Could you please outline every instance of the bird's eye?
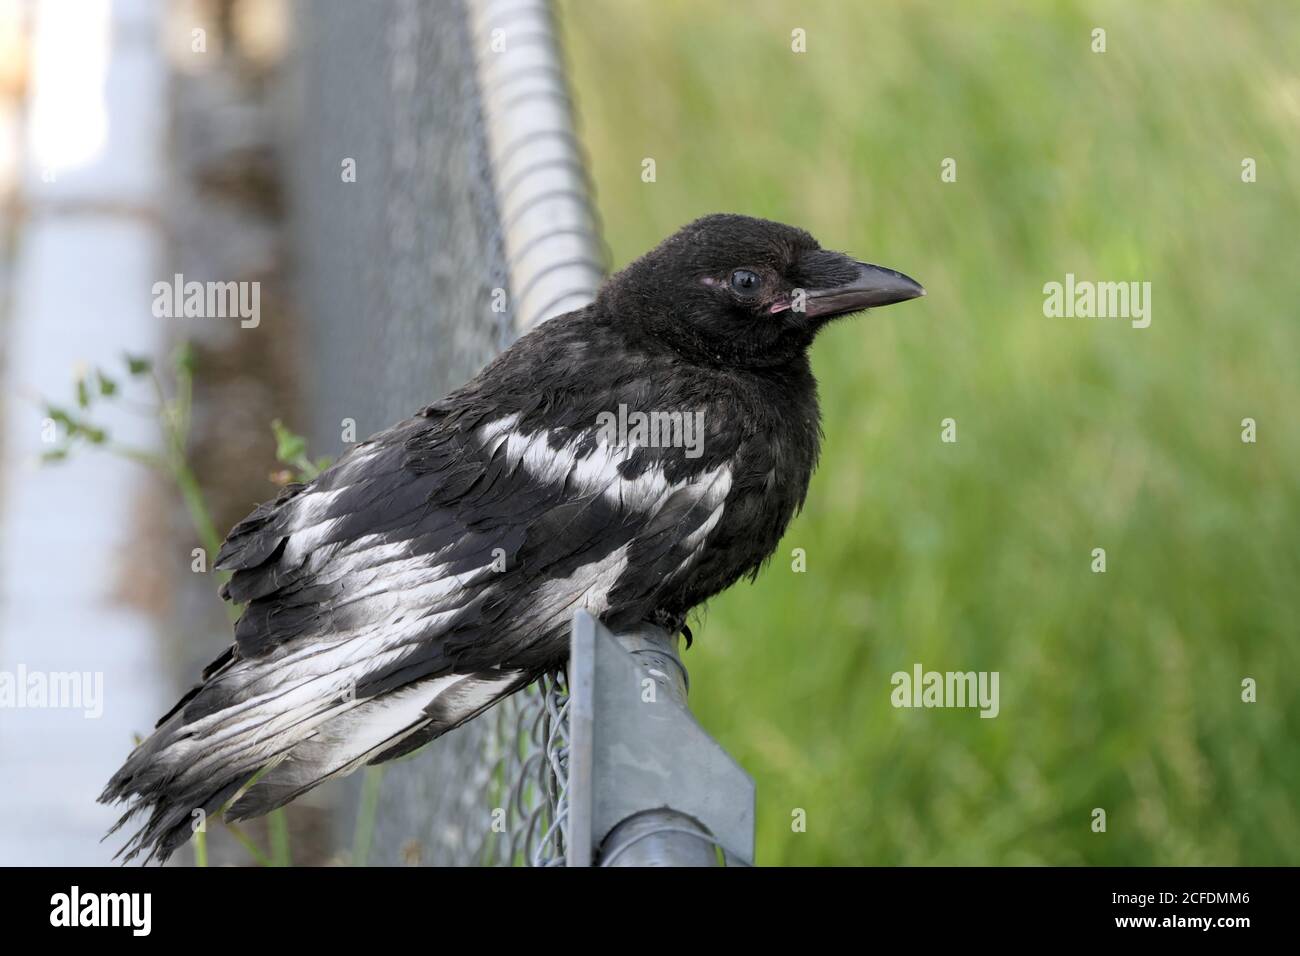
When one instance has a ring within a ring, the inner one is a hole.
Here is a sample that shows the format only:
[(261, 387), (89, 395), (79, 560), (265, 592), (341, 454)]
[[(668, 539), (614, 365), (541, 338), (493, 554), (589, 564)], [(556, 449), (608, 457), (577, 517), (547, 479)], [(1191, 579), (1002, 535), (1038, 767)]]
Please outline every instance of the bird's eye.
[(761, 284), (760, 276), (751, 271), (742, 269), (734, 271), (730, 280), (731, 289), (742, 295), (751, 295), (758, 291)]

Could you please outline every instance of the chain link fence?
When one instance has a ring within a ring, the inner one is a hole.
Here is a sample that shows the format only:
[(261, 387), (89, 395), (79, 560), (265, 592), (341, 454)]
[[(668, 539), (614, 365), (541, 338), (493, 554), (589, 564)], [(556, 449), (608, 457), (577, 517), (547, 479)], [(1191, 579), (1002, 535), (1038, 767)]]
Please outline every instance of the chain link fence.
[(484, 803), (492, 809), (492, 824), (484, 839), (479, 861), (485, 865), (564, 866), (567, 843), (569, 732), (568, 718), (569, 698), (566, 672), (560, 671), (542, 679), (496, 707), (485, 717), (493, 723), (485, 754), (485, 762), (490, 768)]
[[(297, 46), (288, 97), (287, 158), (298, 300), (302, 303), (308, 407), (313, 411), (314, 448), (336, 450), (344, 422), (351, 420), (361, 438), (405, 417), (466, 381), (528, 325), (584, 304), (600, 279), (601, 269), (580, 155), (568, 121), (568, 101), (548, 3), (529, 0), (422, 2), (418, 0), (377, 0), (366, 4), (301, 0), (294, 10)], [(565, 678), (558, 673), (408, 758), (385, 767), (381, 781), (359, 774), (338, 785), (337, 843), (353, 845), (358, 817), (369, 816), (366, 858), (373, 865), (555, 865), (563, 862), (567, 741)], [(510, 309), (493, 311), (494, 290), (510, 289)], [(350, 161), (356, 182), (346, 182), (340, 172)], [(579, 261), (578, 274), (555, 263)], [(484, 95), (496, 104), (489, 117)]]

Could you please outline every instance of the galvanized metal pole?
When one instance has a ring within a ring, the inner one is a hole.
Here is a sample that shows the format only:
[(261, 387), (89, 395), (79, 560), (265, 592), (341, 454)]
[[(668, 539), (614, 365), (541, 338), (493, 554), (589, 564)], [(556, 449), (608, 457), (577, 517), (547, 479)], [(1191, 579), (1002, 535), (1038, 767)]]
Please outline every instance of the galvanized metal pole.
[(604, 274), (597, 218), (592, 209), (584, 162), (575, 132), (564, 68), (549, 0), (467, 0), (508, 269), (515, 329), (522, 333), (544, 320), (584, 306), (592, 300)]
[(729, 864), (752, 864), (754, 852), (754, 785), (751, 777), (695, 722), (686, 705), (688, 679), (677, 653), (678, 637), (648, 626), (627, 634), (614, 635), (584, 610), (574, 617), (570, 666), (570, 718), (568, 866), (672, 865), (677, 866), (717, 865), (720, 851)]
[[(703, 824), (686, 814), (666, 807), (633, 813), (616, 825), (602, 841), (597, 856), (597, 865), (615, 867), (660, 866), (718, 866), (716, 839)], [(646, 675), (642, 684), (642, 697), (644, 701), (647, 679), (654, 681), (657, 689), (666, 695), (666, 699), (686, 710), (689, 682), (688, 675), (679, 657), (679, 637), (655, 629), (647, 628), (627, 635), (615, 635), (615, 640), (635, 659)]]

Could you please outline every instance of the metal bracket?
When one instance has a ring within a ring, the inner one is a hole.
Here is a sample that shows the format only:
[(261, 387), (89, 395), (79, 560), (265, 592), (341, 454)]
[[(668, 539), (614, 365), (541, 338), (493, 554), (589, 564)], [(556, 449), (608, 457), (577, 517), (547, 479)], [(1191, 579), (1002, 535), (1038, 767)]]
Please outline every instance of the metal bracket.
[(677, 636), (649, 626), (617, 637), (585, 611), (577, 611), (573, 621), (570, 664), (570, 716), (568, 865), (710, 865), (716, 862), (715, 845), (732, 864), (751, 865), (754, 857), (755, 787), (753, 780), (699, 725), (686, 707), (687, 675), (677, 655)]

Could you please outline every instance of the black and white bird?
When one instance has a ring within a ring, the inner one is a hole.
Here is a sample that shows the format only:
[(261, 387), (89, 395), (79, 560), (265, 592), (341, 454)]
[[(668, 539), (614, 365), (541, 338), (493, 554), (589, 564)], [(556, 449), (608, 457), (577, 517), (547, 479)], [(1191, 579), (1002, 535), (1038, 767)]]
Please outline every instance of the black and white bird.
[[(214, 814), (234, 798), (227, 819), (261, 816), (334, 776), (404, 755), (475, 716), (567, 660), (569, 627), (575, 609), (586, 608), (616, 632), (646, 622), (681, 630), (690, 611), (745, 576), (755, 577), (804, 501), (821, 440), (816, 388), (807, 352), (819, 330), (833, 318), (925, 294), (908, 276), (824, 249), (801, 229), (738, 215), (713, 215), (694, 221), (605, 283), (590, 306), (543, 322), (450, 396), (356, 446), (313, 482), (289, 486), (234, 527), (219, 554), (216, 567), (233, 572), (222, 597), (245, 605), (232, 646), (219, 656), (110, 781), (100, 800), (131, 802), (121, 824), (142, 813), (142, 826), (122, 851), (163, 860), (190, 837), (193, 810)], [(689, 448), (681, 441), (625, 441), (609, 427), (612, 415), (631, 421), (633, 413), (688, 416), (703, 429)]]

